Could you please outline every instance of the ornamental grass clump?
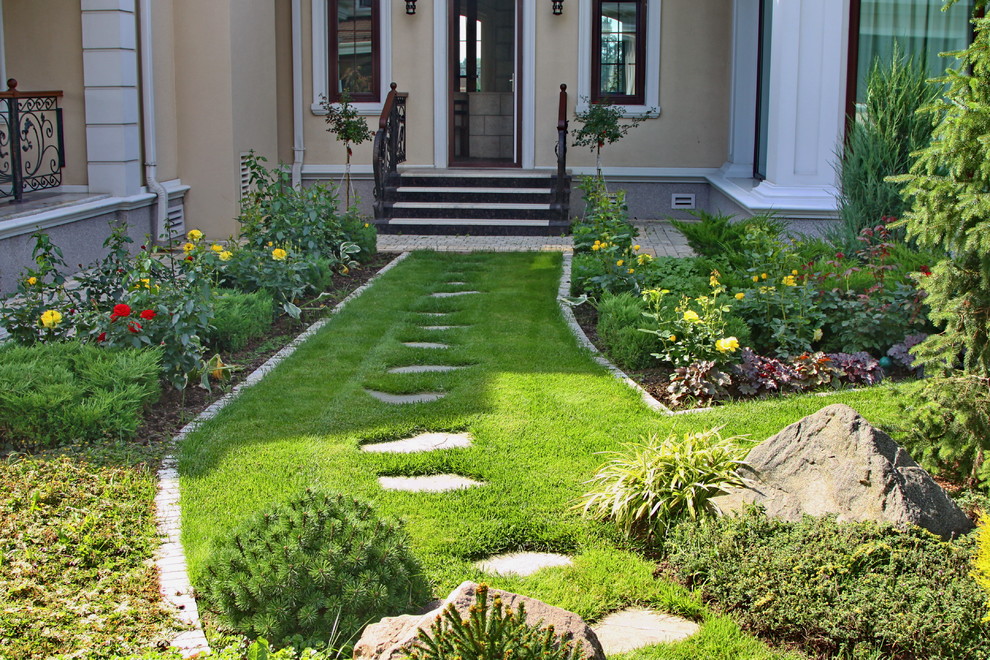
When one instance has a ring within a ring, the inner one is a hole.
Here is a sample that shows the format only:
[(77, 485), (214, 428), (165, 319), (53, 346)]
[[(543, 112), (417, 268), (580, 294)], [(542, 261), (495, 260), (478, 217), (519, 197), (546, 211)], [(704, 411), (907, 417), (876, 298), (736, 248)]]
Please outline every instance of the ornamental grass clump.
[(220, 542), (204, 569), (198, 592), (209, 610), (215, 614), (223, 627), (252, 638), (264, 637), (277, 646), (317, 646), (333, 639), (352, 645), (366, 624), (415, 609), (427, 600), (429, 591), (418, 563), (409, 551), (407, 535), (397, 523), (378, 518), (369, 505), (343, 496), (310, 490), (247, 521), (228, 538)]
[(593, 487), (574, 507), (593, 519), (613, 522), (627, 537), (636, 536), (648, 537), (663, 536), (672, 524), (684, 519), (696, 520), (720, 515), (720, 510), (712, 499), (726, 493), (728, 489), (746, 486), (747, 481), (736, 471), (744, 464), (745, 449), (738, 445), (739, 437), (721, 438), (717, 428), (696, 433), (687, 433), (680, 437), (672, 434), (661, 440), (658, 436), (650, 436), (638, 444), (626, 444), (626, 452), (614, 452), (610, 461), (601, 467), (593, 478), (586, 483)]
[(463, 619), (453, 605), (449, 605), (428, 631), (422, 630), (408, 652), (406, 660), (549, 660), (580, 660), (583, 656), (581, 646), (556, 635), (553, 626), (532, 626), (527, 623), (524, 605), (520, 603), (516, 611), (505, 607), (498, 595), (489, 601), (487, 584), (479, 584), (476, 589), (476, 603), (471, 606), (468, 617)]

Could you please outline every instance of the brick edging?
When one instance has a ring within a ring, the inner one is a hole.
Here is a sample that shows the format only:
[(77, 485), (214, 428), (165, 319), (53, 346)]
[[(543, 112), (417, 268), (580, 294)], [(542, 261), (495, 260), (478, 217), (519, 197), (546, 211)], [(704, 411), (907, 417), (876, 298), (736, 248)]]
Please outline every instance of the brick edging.
[(178, 648), (185, 657), (209, 651), (209, 645), (201, 626), (193, 589), (189, 579), (186, 560), (181, 541), (181, 515), (179, 497), (179, 478), (174, 450), (183, 439), (217, 414), (230, 403), (245, 389), (261, 381), (264, 376), (293, 353), (301, 344), (319, 331), (330, 321), (330, 317), (338, 312), (349, 302), (363, 293), (381, 276), (407, 258), (412, 253), (403, 252), (331, 309), (327, 316), (316, 321), (237, 385), (228, 393), (203, 410), (197, 417), (185, 426), (170, 441), (171, 447), (158, 472), (158, 490), (155, 501), (157, 528), (164, 540), (156, 553), (156, 565), (159, 571), (159, 590), (165, 601), (177, 609), (178, 620), (191, 627), (172, 640), (171, 646)]

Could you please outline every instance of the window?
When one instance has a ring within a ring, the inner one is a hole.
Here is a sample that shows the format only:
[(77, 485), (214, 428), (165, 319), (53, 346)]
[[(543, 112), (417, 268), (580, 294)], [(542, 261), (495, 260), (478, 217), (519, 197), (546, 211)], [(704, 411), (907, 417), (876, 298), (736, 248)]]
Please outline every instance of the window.
[(339, 100), (342, 92), (348, 92), (352, 100), (359, 102), (376, 102), (380, 100), (379, 31), (379, 3), (372, 0), (331, 0), (329, 8), (329, 87), (331, 100)]
[(646, 50), (646, 0), (594, 0), (592, 22), (592, 54), (591, 71), (592, 79), (591, 102), (607, 100), (620, 104), (644, 105)]

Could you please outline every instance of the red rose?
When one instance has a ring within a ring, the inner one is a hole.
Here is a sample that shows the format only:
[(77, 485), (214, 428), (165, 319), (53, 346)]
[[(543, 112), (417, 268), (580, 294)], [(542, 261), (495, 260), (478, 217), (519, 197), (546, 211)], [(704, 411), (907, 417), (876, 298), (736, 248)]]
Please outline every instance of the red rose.
[(927, 265), (924, 265), (920, 267), (919, 271), (926, 277), (930, 276), (931, 275), (931, 271)]
[(146, 309), (139, 314), (140, 318), (147, 320), (151, 320), (156, 316), (156, 312), (150, 309)]
[(185, 258), (185, 261), (192, 261), (194, 260), (193, 256), (190, 255)]
[(133, 321), (128, 324), (128, 330), (133, 333), (138, 333), (142, 328), (141, 324)]
[(102, 332), (97, 338), (97, 342), (102, 342), (106, 340), (106, 332)]
[(131, 312), (131, 308), (125, 304), (118, 304), (113, 307), (113, 310), (111, 316), (111, 320), (115, 320), (117, 318), (130, 316)]

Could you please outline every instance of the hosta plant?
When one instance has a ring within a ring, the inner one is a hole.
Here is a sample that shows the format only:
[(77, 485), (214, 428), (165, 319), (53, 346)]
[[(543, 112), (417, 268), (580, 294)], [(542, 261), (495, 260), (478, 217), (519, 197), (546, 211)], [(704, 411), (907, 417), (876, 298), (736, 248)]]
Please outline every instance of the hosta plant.
[(320, 645), (335, 636), (352, 644), (365, 624), (412, 610), (426, 601), (429, 592), (418, 564), (409, 550), (407, 536), (397, 523), (379, 518), (367, 504), (339, 495), (308, 491), (246, 521), (228, 538), (221, 541), (208, 560), (198, 588), (204, 602), (224, 627), (252, 638), (264, 637), (277, 646), (293, 645), (297, 648)]
[(672, 434), (662, 439), (657, 436), (645, 437), (641, 443), (626, 445), (626, 451), (611, 453), (612, 457), (587, 483), (592, 488), (574, 507), (593, 519), (612, 522), (627, 536), (644, 536), (648, 538), (665, 534), (670, 525), (684, 519), (703, 519), (721, 514), (713, 498), (726, 493), (728, 488), (741, 487), (747, 483), (736, 470), (745, 464), (742, 460), (746, 452), (738, 443), (739, 437), (721, 438), (718, 428), (679, 436)]
[(580, 646), (555, 634), (553, 626), (541, 627), (527, 624), (524, 605), (520, 603), (516, 611), (506, 607), (499, 597), (489, 598), (487, 585), (481, 584), (476, 587), (475, 605), (471, 606), (469, 617), (462, 619), (453, 604), (447, 607), (428, 632), (422, 629), (418, 638), (408, 651), (407, 660), (549, 660), (579, 660), (584, 657)]

